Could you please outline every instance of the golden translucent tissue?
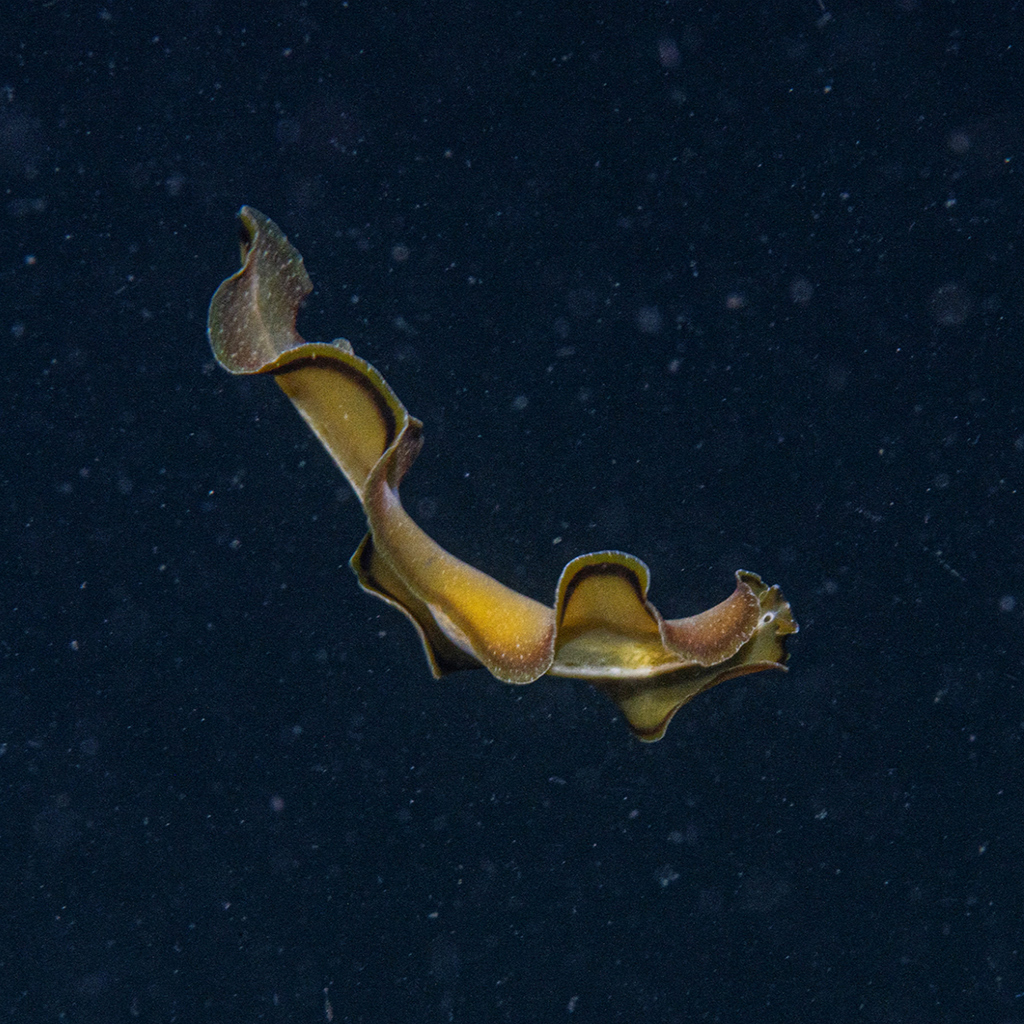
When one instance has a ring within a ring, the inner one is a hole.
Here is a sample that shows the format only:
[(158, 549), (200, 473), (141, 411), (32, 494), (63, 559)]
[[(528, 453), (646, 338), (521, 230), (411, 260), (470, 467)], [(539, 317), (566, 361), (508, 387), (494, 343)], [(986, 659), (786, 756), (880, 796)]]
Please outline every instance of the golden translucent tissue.
[(786, 666), (785, 637), (798, 629), (779, 587), (765, 585), (754, 573), (737, 571), (734, 592), (718, 605), (695, 616), (667, 621), (647, 599), (649, 571), (641, 559), (614, 550), (575, 557), (561, 572), (553, 608), (518, 593), (445, 551), (414, 523), (401, 504), (398, 487), (422, 446), (422, 424), (410, 415), (375, 368), (354, 354), (349, 343), (307, 344), (296, 331), (296, 314), (312, 287), (301, 257), (273, 222), (251, 207), (241, 208), (241, 269), (218, 287), (209, 310), (209, 337), (218, 362), (233, 374), (271, 374), (347, 478), (363, 506), (369, 529), (350, 562), (362, 587), (404, 613), (418, 630), (434, 676), (480, 666), (505, 683), (524, 684), (546, 675), (581, 679), (602, 691), (618, 705), (635, 735), (646, 742), (660, 739), (675, 712), (700, 692), (735, 676)]

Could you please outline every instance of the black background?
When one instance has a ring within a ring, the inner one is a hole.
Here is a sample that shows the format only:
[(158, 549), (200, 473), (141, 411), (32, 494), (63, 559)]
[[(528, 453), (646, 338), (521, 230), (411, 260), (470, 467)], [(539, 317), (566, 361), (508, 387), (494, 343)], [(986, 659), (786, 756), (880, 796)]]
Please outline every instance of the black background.
[[(856, 3), (436, 3), (92, 5), (60, 1), (12, 6), (0, 27), (3, 573), (0, 663), (0, 1018), (22, 1021), (561, 1021), (1024, 1021), (1024, 797), (1022, 680), (1022, 143), (1021, 5), (890, 0)], [(725, 597), (740, 566), (782, 585), (801, 623), (789, 672), (734, 680), (680, 712), (662, 743), (641, 746), (593, 689), (556, 679), (512, 689), (478, 673), (432, 682), (411, 628), (358, 590), (344, 563), (364, 531), (358, 507), (312, 437), (269, 381), (232, 379), (215, 367), (204, 336), (208, 297), (238, 262), (234, 211), (245, 201), (273, 216), (303, 253), (317, 289), (300, 324), (310, 340), (346, 335), (426, 424), (427, 446), (403, 489), (408, 508), (451, 551), (544, 601), (566, 560), (583, 551), (622, 547), (651, 565), (653, 601), (669, 616), (688, 615)]]

